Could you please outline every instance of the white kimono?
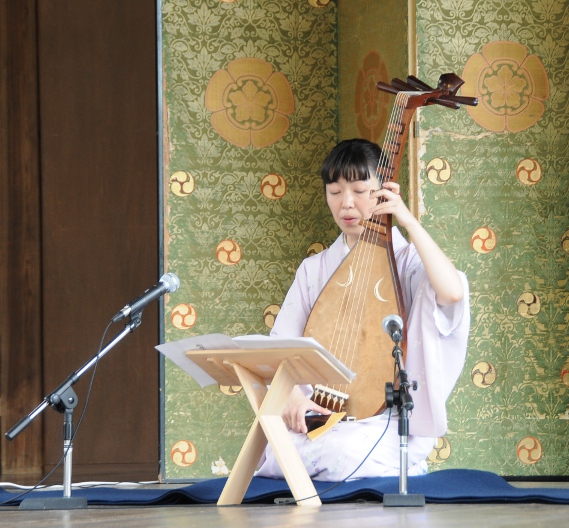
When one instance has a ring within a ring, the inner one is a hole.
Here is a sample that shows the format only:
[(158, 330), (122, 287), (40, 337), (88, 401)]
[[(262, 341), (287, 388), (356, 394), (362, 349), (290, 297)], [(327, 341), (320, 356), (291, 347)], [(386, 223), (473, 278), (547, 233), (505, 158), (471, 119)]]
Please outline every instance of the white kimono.
[[(465, 360), (470, 322), (468, 283), (464, 274), (460, 272), (464, 290), (463, 301), (443, 308), (436, 303), (434, 291), (414, 245), (407, 242), (397, 228), (393, 228), (393, 245), (407, 318), (407, 351), (405, 367), (410, 379), (418, 381), (418, 390), (412, 392), (414, 408), (410, 415), (408, 445), (408, 476), (427, 473), (426, 458), (431, 452), (437, 437), (443, 436), (447, 430), (446, 402), (462, 370)], [(340, 481), (344, 479), (399, 475), (400, 445), (397, 416), (384, 414), (355, 422), (341, 422), (312, 442), (305, 434), (290, 432), (294, 443), (311, 477), (317, 480)], [(316, 300), (328, 280), (348, 253), (349, 249), (341, 235), (329, 248), (306, 259), (301, 263), (275, 322), (271, 335), (281, 337), (298, 337), (303, 335), (306, 322)], [(264, 454), (255, 476), (283, 478), (283, 474), (269, 445)], [(304, 393), (310, 395), (312, 387), (302, 386)], [(374, 446), (383, 433), (383, 438)]]

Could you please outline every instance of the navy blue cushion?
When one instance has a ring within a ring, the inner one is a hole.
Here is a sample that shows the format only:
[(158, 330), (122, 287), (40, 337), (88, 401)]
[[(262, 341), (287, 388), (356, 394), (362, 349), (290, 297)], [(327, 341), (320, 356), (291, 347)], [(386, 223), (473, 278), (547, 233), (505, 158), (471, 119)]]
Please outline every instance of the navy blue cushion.
[[(518, 488), (511, 485), (503, 478), (493, 473), (479, 470), (450, 469), (433, 472), (426, 475), (408, 478), (408, 493), (424, 495), (426, 503), (453, 503), (532, 502), (569, 504), (569, 488)], [(133, 505), (216, 504), (227, 478), (216, 478), (173, 489), (147, 488), (124, 489), (104, 487), (72, 490), (72, 497), (85, 497), (90, 505)], [(382, 501), (383, 494), (397, 494), (399, 490), (399, 477), (378, 477), (339, 483), (313, 481), (322, 503), (351, 502), (359, 500)], [(293, 497), (285, 480), (254, 477), (244, 498), (244, 503), (272, 503), (277, 498)], [(23, 496), (0, 489), (0, 503), (17, 506), (24, 498), (62, 498), (62, 491), (35, 491)]]

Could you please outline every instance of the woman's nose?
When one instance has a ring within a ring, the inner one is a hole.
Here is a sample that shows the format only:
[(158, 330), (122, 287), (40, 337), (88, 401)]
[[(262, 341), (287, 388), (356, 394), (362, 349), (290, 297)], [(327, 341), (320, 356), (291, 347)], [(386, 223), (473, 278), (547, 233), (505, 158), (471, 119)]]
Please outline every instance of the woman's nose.
[(342, 206), (345, 208), (349, 208), (353, 207), (354, 202), (353, 195), (350, 191), (346, 191), (343, 195), (343, 199)]

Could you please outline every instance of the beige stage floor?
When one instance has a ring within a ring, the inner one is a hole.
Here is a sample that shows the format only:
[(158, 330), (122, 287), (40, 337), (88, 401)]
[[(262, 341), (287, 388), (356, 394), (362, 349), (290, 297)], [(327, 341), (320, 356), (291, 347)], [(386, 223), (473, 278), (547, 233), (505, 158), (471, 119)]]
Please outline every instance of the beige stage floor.
[(418, 508), (385, 508), (379, 503), (328, 504), (320, 507), (278, 506), (274, 505), (252, 506), (178, 506), (135, 508), (89, 508), (85, 510), (65, 511), (0, 511), (0, 526), (19, 527), (114, 527), (127, 528), (158, 527), (192, 527), (209, 528), (230, 526), (235, 527), (340, 527), (344, 528), (393, 527), (481, 528), (514, 526), (519, 527), (540, 527), (565, 526), (569, 525), (569, 506), (535, 504), (507, 505), (500, 504), (488, 505), (439, 505), (431, 504)]

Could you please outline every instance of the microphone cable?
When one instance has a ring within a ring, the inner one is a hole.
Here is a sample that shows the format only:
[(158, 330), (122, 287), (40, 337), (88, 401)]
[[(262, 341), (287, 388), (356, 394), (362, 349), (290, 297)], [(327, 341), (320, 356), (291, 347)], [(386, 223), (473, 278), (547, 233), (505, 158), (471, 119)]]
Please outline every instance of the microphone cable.
[(391, 407), (389, 410), (387, 422), (384, 430), (379, 438), (370, 450), (365, 457), (356, 468), (350, 474), (340, 481), (337, 482), (328, 488), (323, 491), (311, 496), (302, 498), (297, 500), (293, 498), (279, 501), (279, 505), (283, 505), (293, 504), (311, 499), (317, 497), (319, 497), (329, 492), (352, 477), (361, 467), (369, 457), (374, 450), (383, 438), (388, 430), (391, 418), (392, 412)]
[[(385, 435), (389, 427), (392, 414), (392, 407), (389, 407), (388, 417), (386, 425), (384, 430), (376, 442), (361, 462), (348, 476), (321, 492), (314, 495), (297, 500), (293, 498), (279, 501), (279, 505), (282, 504), (286, 505), (293, 504), (311, 499), (317, 497), (319, 497), (331, 491), (341, 484), (347, 481), (358, 471), (378, 445)], [(394, 364), (393, 378), (395, 384), (397, 366)]]

